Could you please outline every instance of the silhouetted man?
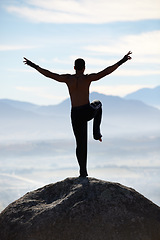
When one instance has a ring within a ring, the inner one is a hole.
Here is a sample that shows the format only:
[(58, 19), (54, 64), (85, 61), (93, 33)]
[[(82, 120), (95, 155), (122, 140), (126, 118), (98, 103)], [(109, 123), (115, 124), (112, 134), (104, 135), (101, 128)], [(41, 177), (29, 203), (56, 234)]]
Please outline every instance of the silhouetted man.
[(100, 130), (101, 119), (102, 113), (102, 106), (101, 102), (97, 100), (90, 103), (89, 98), (89, 89), (91, 82), (96, 81), (102, 78), (116, 70), (120, 65), (127, 61), (131, 59), (130, 54), (133, 53), (129, 51), (120, 61), (113, 65), (108, 67), (101, 71), (97, 73), (89, 74), (84, 74), (85, 68), (85, 61), (80, 58), (75, 60), (75, 64), (74, 68), (76, 72), (75, 74), (60, 74), (54, 73), (40, 67), (29, 60), (25, 58), (24, 63), (34, 68), (39, 72), (45, 76), (60, 82), (66, 83), (69, 91), (71, 102), (72, 107), (71, 112), (71, 117), (73, 130), (76, 140), (76, 154), (77, 158), (80, 168), (80, 177), (84, 177), (88, 176), (87, 171), (87, 122), (94, 118), (93, 127), (93, 136), (95, 140), (102, 141), (102, 136)]

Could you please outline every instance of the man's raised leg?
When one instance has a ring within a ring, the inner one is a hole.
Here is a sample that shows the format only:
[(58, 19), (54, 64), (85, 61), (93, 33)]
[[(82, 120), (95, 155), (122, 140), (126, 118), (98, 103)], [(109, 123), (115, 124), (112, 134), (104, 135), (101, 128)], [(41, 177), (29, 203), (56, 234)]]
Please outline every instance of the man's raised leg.
[(100, 127), (102, 115), (102, 103), (98, 100), (96, 100), (92, 102), (91, 105), (94, 108), (95, 112), (93, 124), (93, 136), (95, 140), (96, 140), (102, 141), (102, 136), (100, 131)]

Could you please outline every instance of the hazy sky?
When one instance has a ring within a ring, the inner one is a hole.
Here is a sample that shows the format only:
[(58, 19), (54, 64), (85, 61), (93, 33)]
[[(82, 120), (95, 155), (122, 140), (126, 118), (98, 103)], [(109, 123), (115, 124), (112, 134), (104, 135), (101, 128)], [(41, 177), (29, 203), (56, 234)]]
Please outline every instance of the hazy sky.
[(140, 88), (147, 87), (154, 87), (160, 85), (160, 0), (136, 0), (132, 1), (124, 0), (32, 0), (0, 0), (0, 99), (5, 98), (27, 101), (39, 104), (55, 104), (68, 97), (67, 87), (63, 83), (59, 83), (44, 77), (34, 70), (23, 64), (23, 57), (26, 57), (42, 67), (58, 73), (74, 73), (73, 65), (76, 58), (80, 57), (86, 59), (86, 73), (97, 72), (121, 59), (130, 49), (133, 53), (132, 60), (123, 65), (115, 72), (101, 80), (92, 84), (91, 91), (96, 91), (110, 95), (114, 95), (123, 96)]

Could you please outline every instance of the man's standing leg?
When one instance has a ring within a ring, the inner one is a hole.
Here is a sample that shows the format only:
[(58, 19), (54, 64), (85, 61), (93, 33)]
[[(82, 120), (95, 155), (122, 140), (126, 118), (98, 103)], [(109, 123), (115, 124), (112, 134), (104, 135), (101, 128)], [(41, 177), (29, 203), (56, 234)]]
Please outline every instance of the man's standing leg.
[(77, 117), (74, 117), (72, 113), (72, 125), (74, 133), (76, 140), (76, 154), (77, 158), (80, 168), (80, 175), (81, 177), (85, 177), (88, 176), (87, 171), (87, 121), (81, 120)]

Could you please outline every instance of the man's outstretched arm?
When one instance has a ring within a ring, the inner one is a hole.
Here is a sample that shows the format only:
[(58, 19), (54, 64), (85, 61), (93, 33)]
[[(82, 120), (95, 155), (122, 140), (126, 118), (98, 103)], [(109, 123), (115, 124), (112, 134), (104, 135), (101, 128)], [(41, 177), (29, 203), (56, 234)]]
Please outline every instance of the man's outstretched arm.
[(62, 75), (55, 73), (48, 71), (50, 70), (44, 69), (42, 68), (37, 65), (26, 58), (24, 56), (24, 62), (23, 60), (24, 64), (25, 64), (33, 68), (34, 68), (39, 72), (46, 77), (53, 79), (60, 82), (66, 82), (66, 79), (68, 75), (66, 74), (62, 74)]
[(131, 59), (130, 54), (131, 56), (132, 52), (130, 50), (120, 61), (113, 65), (108, 67), (103, 70), (99, 72), (94, 74), (91, 74), (87, 77), (89, 77), (91, 81), (96, 81), (110, 74), (114, 71), (121, 65), (126, 62), (126, 61)]

